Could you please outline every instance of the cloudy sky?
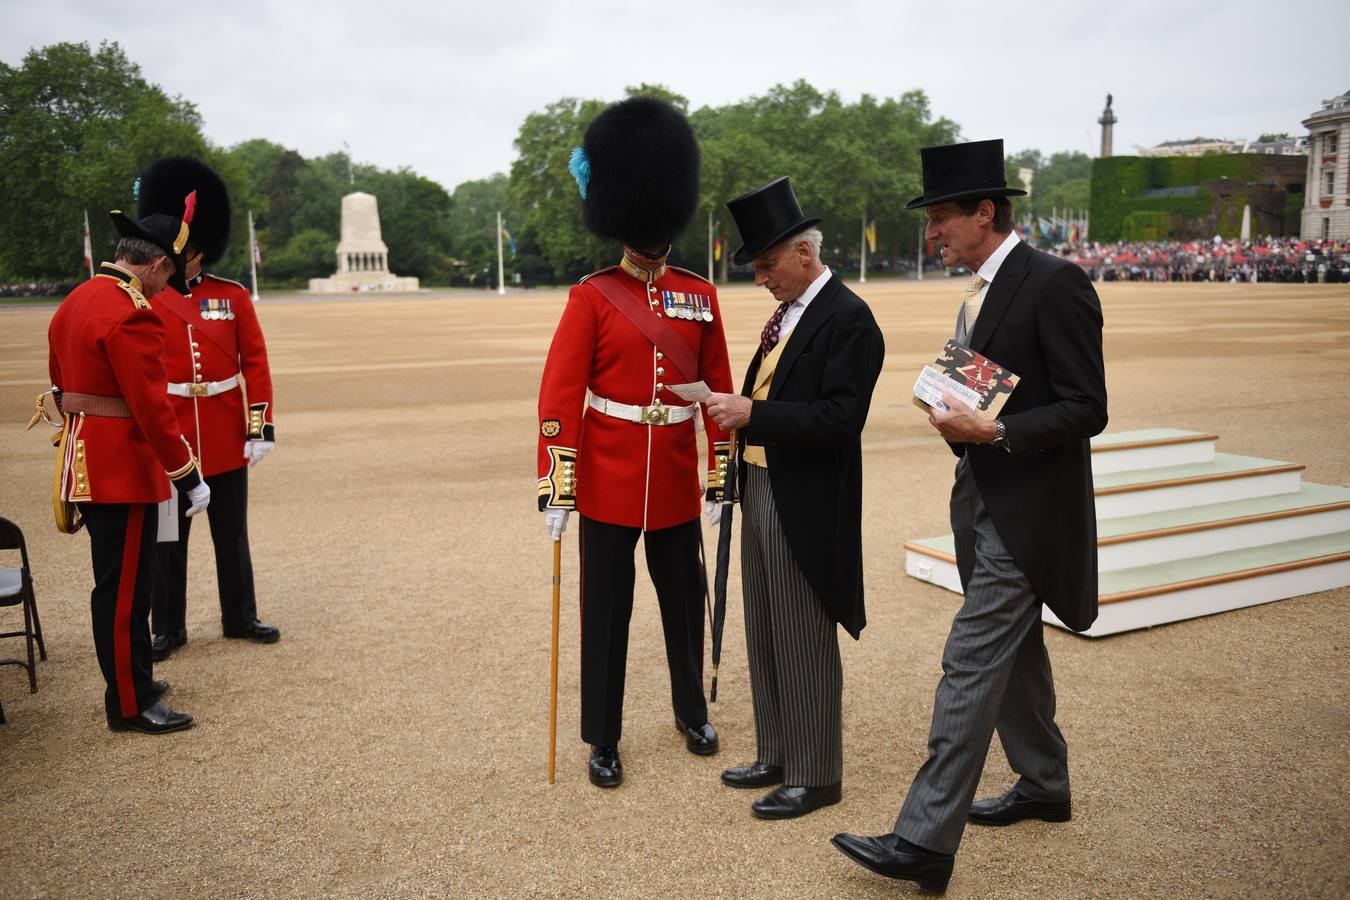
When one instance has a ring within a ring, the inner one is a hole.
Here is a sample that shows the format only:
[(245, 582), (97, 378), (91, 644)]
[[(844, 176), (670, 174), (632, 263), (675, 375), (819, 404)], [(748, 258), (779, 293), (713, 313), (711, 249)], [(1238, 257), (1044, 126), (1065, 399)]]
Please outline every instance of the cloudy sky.
[(733, 3), (578, 0), (563, 3), (400, 0), (228, 0), (216, 3), (68, 0), (0, 0), (0, 61), (17, 66), (28, 49), (62, 41), (118, 41), (151, 81), (198, 104), (209, 140), (224, 146), (260, 136), (315, 157), (349, 145), (355, 159), (388, 168), (409, 166), (447, 186), (509, 168), (517, 127), (526, 115), (563, 96), (617, 99), (626, 84), (662, 83), (690, 98), (692, 108), (731, 102), (801, 78), (853, 100), (863, 93), (890, 97), (917, 87), (927, 92), (935, 112), (959, 122), (966, 139), (1003, 137), (1010, 149), (1097, 151), (1098, 118), (1109, 90), (1116, 97), (1116, 152), (1195, 135), (1237, 138), (1278, 131), (1300, 132), (1300, 122), (1325, 99), (1350, 89), (1350, 56), (1343, 52), (1350, 4), (1329, 0), (1281, 4), (1251, 0), (992, 3), (895, 0), (741, 0)]

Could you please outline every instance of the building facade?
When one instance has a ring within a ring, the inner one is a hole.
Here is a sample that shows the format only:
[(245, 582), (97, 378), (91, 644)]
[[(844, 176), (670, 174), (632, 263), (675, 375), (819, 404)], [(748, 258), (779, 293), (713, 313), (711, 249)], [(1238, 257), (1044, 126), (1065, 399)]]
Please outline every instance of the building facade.
[(1302, 238), (1316, 240), (1350, 240), (1350, 145), (1350, 93), (1346, 93), (1323, 102), (1321, 109), (1302, 122), (1309, 132), (1309, 147), (1306, 178), (1305, 201), (1301, 225)]

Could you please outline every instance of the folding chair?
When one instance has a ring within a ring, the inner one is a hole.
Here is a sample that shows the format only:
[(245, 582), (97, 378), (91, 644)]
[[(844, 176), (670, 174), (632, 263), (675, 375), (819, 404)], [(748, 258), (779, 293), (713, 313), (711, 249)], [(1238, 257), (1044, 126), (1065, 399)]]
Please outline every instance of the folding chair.
[(21, 529), (9, 520), (0, 517), (0, 550), (19, 550), (22, 566), (16, 567), (0, 568), (0, 606), (22, 605), (24, 617), (24, 630), (0, 633), (0, 638), (25, 637), (27, 646), (27, 663), (17, 659), (0, 659), (0, 665), (15, 665), (27, 669), (31, 693), (35, 693), (37, 689), (34, 649), (35, 640), (42, 662), (47, 659), (35, 598), (25, 540)]

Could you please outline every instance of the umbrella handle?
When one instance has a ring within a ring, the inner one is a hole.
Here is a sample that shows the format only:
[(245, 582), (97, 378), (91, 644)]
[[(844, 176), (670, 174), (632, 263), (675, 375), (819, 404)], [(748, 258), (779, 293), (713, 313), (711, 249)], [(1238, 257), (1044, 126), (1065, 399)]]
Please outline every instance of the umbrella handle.
[(555, 778), (558, 684), (560, 598), (561, 576), (561, 540), (554, 540), (553, 545), (552, 576), (552, 618), (549, 735), (548, 783), (553, 785)]

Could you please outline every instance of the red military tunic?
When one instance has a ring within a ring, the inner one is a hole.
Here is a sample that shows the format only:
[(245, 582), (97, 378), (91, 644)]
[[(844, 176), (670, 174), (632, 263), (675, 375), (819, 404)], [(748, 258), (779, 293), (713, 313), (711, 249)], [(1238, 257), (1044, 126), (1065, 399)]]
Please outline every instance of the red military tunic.
[[(196, 452), (205, 477), (241, 468), (247, 464), (243, 451), (246, 439), (273, 440), (273, 397), (266, 345), (248, 289), (235, 282), (204, 273), (188, 298), (168, 286), (150, 300), (165, 322), (165, 366), (170, 389), (197, 395), (181, 396), (171, 393), (170, 400), (182, 429)], [(241, 383), (209, 396), (202, 393), (210, 385), (223, 383), (242, 375)]]
[[(588, 519), (653, 531), (685, 523), (699, 516), (704, 487), (698, 472), (695, 420), (665, 425), (641, 424), (607, 415), (587, 405), (587, 391), (613, 402), (638, 406), (689, 406), (668, 387), (685, 379), (705, 381), (713, 392), (732, 392), (732, 381), (723, 326), (714, 286), (691, 272), (670, 267), (653, 283), (657, 293), (650, 295), (646, 284), (617, 267), (609, 270), (644, 308), (663, 319), (693, 351), (700, 367), (697, 375), (682, 375), (632, 322), (612, 306), (589, 276), (571, 289), (545, 364), (539, 399), (540, 434), (538, 460), (541, 508), (575, 508)], [(704, 412), (709, 454), (708, 490), (720, 487), (729, 436)], [(709, 309), (711, 317), (670, 318), (664, 315), (666, 291)]]
[(104, 262), (98, 275), (76, 288), (58, 308), (49, 325), (49, 372), (52, 384), (66, 394), (83, 394), (124, 400), (131, 416), (71, 415), (65, 501), (110, 504), (145, 504), (169, 499), (171, 477), (190, 489), (198, 480), (193, 458), (163, 389), (166, 380), (163, 355), (164, 328), (161, 319), (141, 293), (139, 279), (119, 267)]

